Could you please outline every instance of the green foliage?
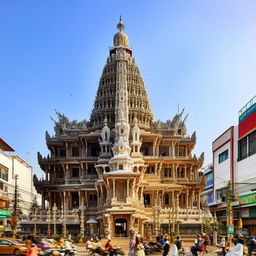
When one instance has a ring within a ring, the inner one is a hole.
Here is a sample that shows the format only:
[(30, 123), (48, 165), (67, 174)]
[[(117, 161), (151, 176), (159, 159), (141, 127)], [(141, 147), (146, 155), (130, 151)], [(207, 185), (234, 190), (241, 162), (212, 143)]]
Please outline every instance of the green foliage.
[(211, 218), (205, 218), (204, 221), (204, 232), (211, 236), (213, 235), (214, 231), (218, 231), (216, 232), (220, 235), (226, 235), (226, 231), (225, 227), (223, 223), (216, 221), (218, 222), (214, 223), (213, 222)]
[(76, 243), (80, 242), (79, 241), (83, 236), (83, 234), (82, 233), (78, 233), (72, 240)]
[(58, 241), (61, 236), (62, 235), (57, 234), (53, 234), (53, 239), (56, 241)]

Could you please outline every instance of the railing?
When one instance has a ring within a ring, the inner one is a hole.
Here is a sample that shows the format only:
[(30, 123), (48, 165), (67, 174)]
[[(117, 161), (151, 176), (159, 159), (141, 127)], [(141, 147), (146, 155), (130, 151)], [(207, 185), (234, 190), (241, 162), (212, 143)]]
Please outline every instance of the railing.
[(246, 117), (248, 113), (246, 113), (251, 111), (249, 110), (255, 103), (255, 109), (256, 107), (256, 95), (239, 111), (239, 122), (240, 122)]

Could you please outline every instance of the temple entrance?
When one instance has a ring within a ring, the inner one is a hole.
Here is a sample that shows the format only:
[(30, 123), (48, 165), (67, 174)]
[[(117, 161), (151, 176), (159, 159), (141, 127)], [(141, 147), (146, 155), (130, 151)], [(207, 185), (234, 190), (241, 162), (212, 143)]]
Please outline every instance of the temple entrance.
[(126, 237), (127, 235), (127, 219), (123, 218), (119, 218), (115, 220), (115, 236)]

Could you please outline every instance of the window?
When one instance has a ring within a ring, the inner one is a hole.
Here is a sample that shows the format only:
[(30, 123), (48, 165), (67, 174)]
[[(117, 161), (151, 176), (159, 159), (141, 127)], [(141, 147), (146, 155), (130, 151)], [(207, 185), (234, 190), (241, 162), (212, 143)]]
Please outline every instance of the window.
[(72, 207), (74, 208), (78, 208), (79, 206), (79, 197), (78, 192), (72, 192)]
[(150, 200), (151, 202), (150, 198), (150, 194), (144, 194), (144, 204), (146, 207), (152, 204), (151, 203)]
[(213, 185), (213, 178), (212, 173), (208, 173), (207, 175), (206, 173), (206, 187)]
[(64, 148), (60, 148), (59, 151), (59, 156), (62, 157), (66, 157), (66, 149)]
[(249, 135), (249, 156), (250, 156), (256, 153), (256, 130), (250, 134)]
[(247, 137), (245, 137), (239, 141), (238, 144), (238, 154), (239, 160), (243, 160), (244, 159), (247, 157)]
[(210, 203), (214, 202), (214, 195), (212, 190), (209, 194), (208, 192), (208, 203)]
[(72, 178), (79, 178), (79, 168), (75, 167), (76, 168), (72, 168)]
[(146, 172), (146, 174), (155, 174), (155, 166), (148, 166)]
[(172, 168), (164, 168), (164, 178), (167, 178), (172, 177)]
[(8, 168), (4, 167), (6, 166), (0, 165), (0, 178), (6, 181), (8, 181)]
[(221, 163), (226, 160), (227, 160), (229, 156), (228, 153), (228, 149), (226, 150), (220, 154), (219, 155), (219, 163)]
[(72, 147), (72, 157), (80, 156), (79, 155), (79, 147)]
[(56, 169), (56, 178), (64, 178), (64, 175), (63, 168), (60, 167)]
[(90, 175), (96, 175), (97, 173), (95, 168), (94, 165), (88, 165), (87, 174)]
[(95, 194), (89, 194), (88, 206), (91, 207), (96, 207), (97, 205), (97, 195)]
[(4, 240), (0, 240), (0, 244), (3, 245), (11, 245), (12, 243), (8, 241)]
[(169, 205), (170, 203), (170, 199), (169, 194), (165, 194), (164, 199), (165, 205)]
[(177, 169), (177, 178), (185, 178), (185, 168), (181, 167), (183, 168), (180, 167), (178, 168)]

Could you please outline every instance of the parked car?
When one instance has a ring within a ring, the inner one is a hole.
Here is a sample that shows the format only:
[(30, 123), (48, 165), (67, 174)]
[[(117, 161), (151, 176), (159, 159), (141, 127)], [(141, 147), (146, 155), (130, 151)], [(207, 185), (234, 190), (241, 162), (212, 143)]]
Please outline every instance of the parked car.
[(24, 243), (19, 242), (21, 241), (15, 240), (14, 240), (6, 238), (0, 238), (0, 255), (9, 255), (7, 254), (13, 255), (13, 254), (17, 256), (20, 255), (26, 255), (27, 251), (27, 248)]

